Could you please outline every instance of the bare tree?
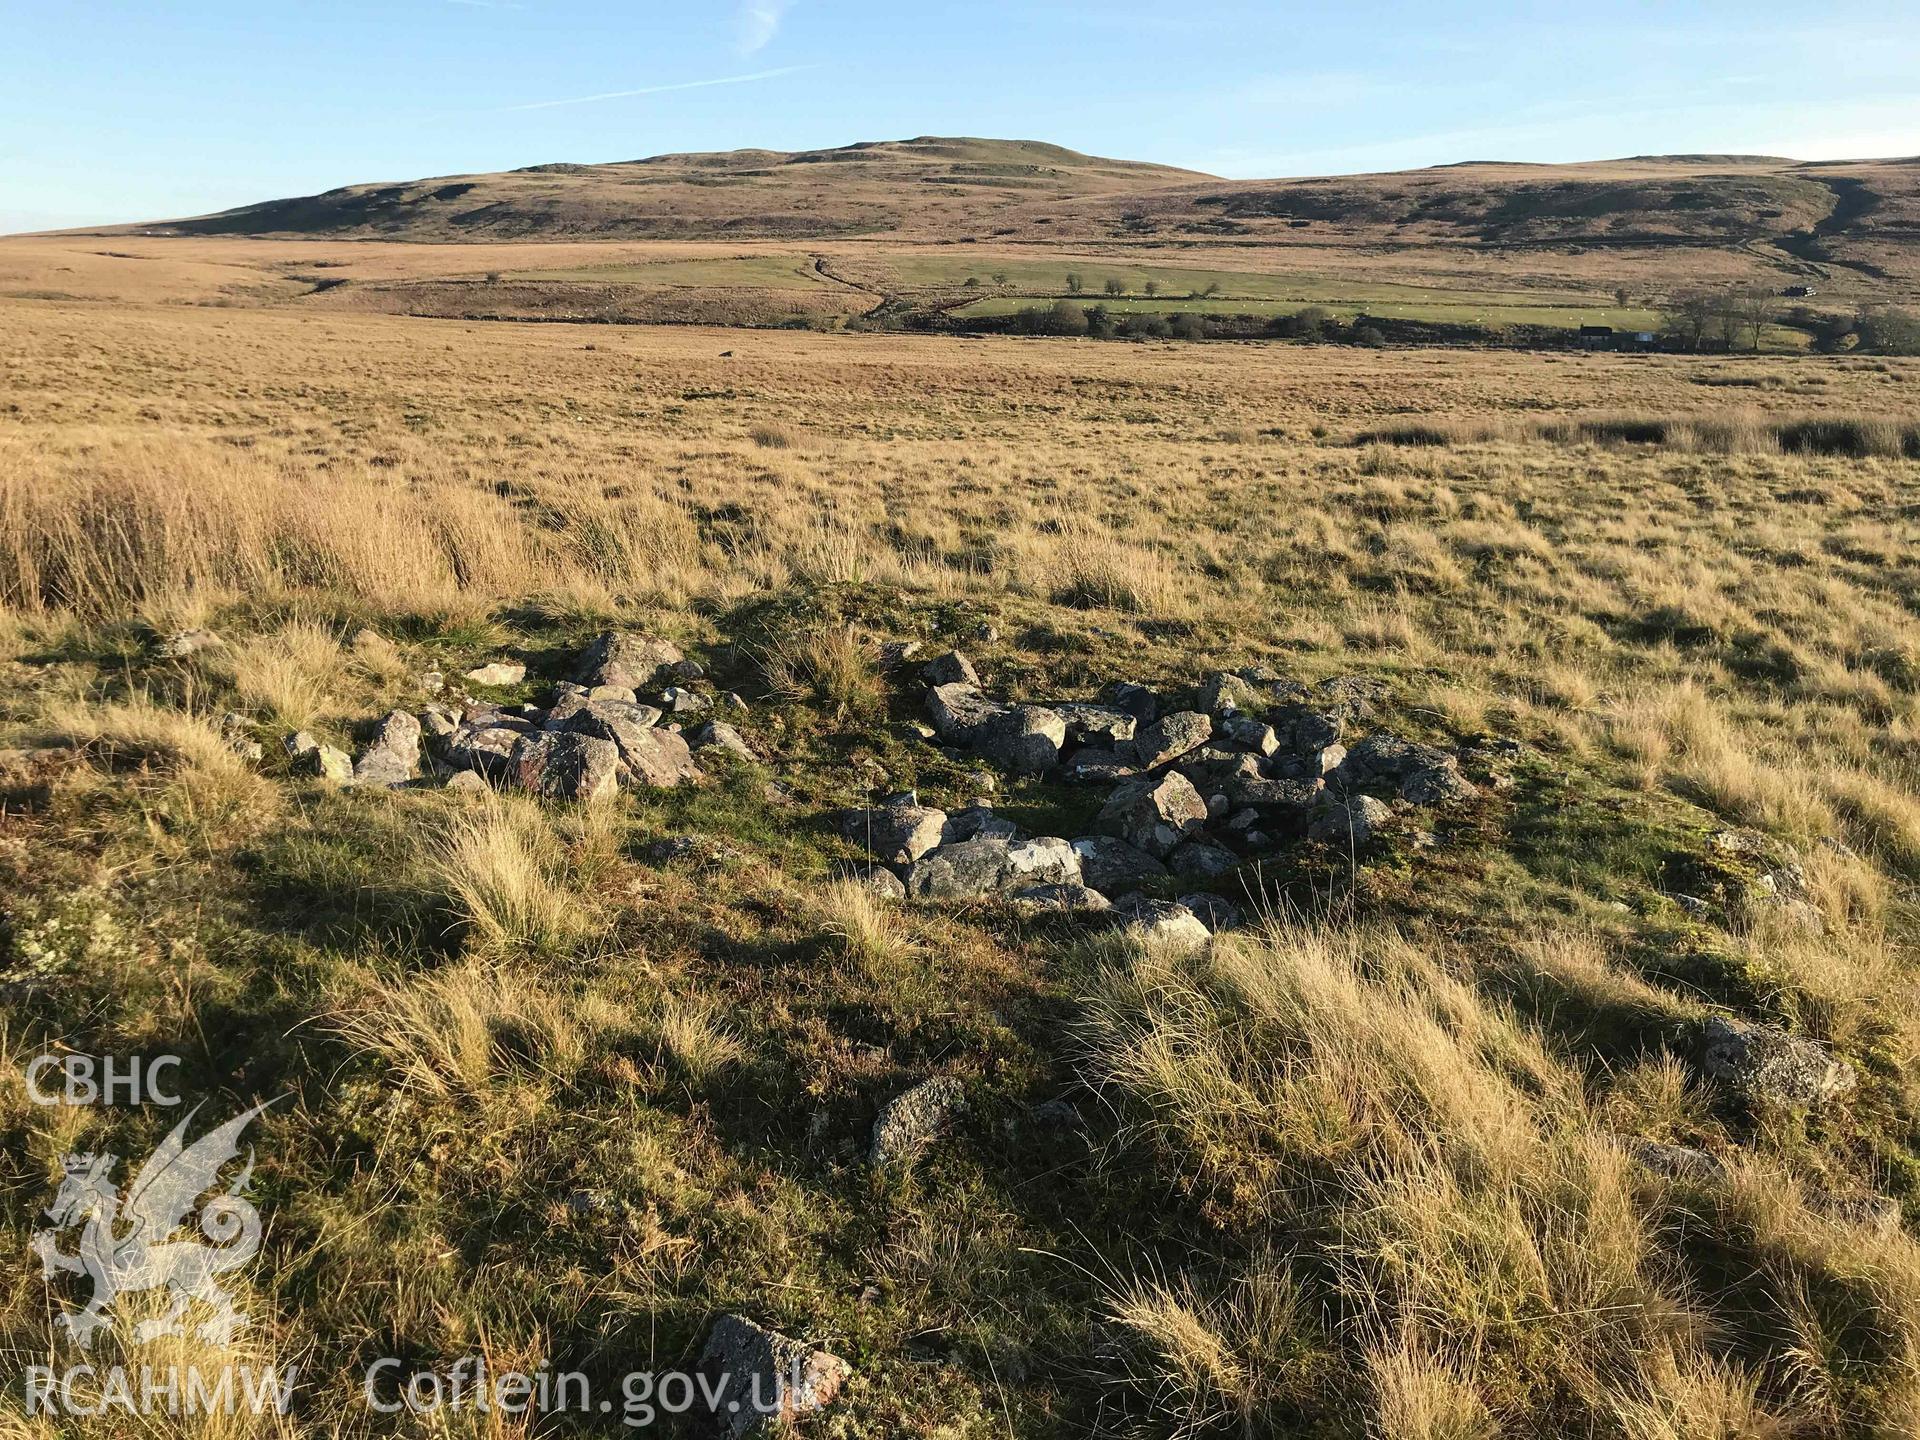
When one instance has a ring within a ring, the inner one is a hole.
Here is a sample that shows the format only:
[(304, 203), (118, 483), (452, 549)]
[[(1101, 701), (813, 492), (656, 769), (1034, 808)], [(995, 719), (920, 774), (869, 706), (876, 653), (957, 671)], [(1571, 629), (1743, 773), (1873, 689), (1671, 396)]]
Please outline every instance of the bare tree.
[(1117, 277), (1109, 277), (1105, 283), (1105, 293), (1110, 296), (1118, 296), (1125, 294), (1125, 286), (1123, 281)]
[(1739, 291), (1736, 300), (1742, 323), (1749, 331), (1752, 353), (1759, 353), (1764, 329), (1774, 318), (1773, 296), (1768, 288), (1758, 285), (1750, 285)]
[(1684, 339), (1691, 349), (1699, 350), (1709, 332), (1717, 309), (1717, 297), (1710, 291), (1696, 289), (1678, 293), (1669, 299), (1662, 311), (1663, 329)]

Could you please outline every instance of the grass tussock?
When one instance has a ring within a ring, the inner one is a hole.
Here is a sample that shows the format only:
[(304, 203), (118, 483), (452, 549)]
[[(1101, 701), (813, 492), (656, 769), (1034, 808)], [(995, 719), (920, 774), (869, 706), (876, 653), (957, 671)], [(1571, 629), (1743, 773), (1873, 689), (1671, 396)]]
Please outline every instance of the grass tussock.
[[(1903, 1386), (1920, 1349), (1905, 1317), (1920, 1315), (1920, 1250), (1908, 1239), (1821, 1217), (1757, 1165), (1720, 1194), (1715, 1243), (1750, 1280), (1731, 1294), (1701, 1266), (1711, 1249), (1675, 1242), (1662, 1189), (1636, 1170), (1596, 1109), (1590, 1082), (1545, 1048), (1535, 1032), (1477, 992), (1434, 956), (1392, 933), (1289, 926), (1197, 956), (1108, 952), (1085, 1035), (1090, 1072), (1135, 1118), (1141, 1143), (1167, 1151), (1230, 1226), (1271, 1242), (1306, 1237), (1310, 1248), (1284, 1274), (1348, 1320), (1315, 1341), (1325, 1365), (1369, 1376), (1383, 1413), (1405, 1434), (1488, 1433), (1489, 1416), (1556, 1416), (1575, 1430), (1632, 1415), (1633, 1434), (1749, 1434), (1792, 1423), (1829, 1423), (1864, 1398)], [(1138, 1385), (1191, 1398), (1194, 1413), (1245, 1406), (1246, 1375), (1264, 1370), (1227, 1314), (1228, 1297), (1271, 1260), (1196, 1295), (1132, 1297), (1114, 1315), (1126, 1331), (1152, 1335), (1163, 1366)], [(1858, 1291), (1859, 1311), (1885, 1314), (1871, 1341), (1808, 1309), (1807, 1295), (1838, 1284)], [(1313, 1401), (1311, 1388), (1261, 1387), (1260, 1422), (1269, 1426)], [(1801, 1338), (1795, 1375), (1770, 1368), (1766, 1337), (1785, 1325)]]
[(1724, 455), (1779, 454), (1867, 459), (1920, 459), (1920, 422), (1882, 417), (1830, 417), (1778, 419), (1755, 413), (1671, 418), (1618, 416), (1525, 423), (1506, 419), (1419, 420), (1372, 428), (1354, 437), (1358, 446), (1447, 447), (1541, 440), (1558, 444), (1649, 446), (1689, 453)]
[(578, 1073), (600, 1032), (614, 1023), (612, 1014), (592, 1005), (583, 1005), (540, 978), (473, 959), (431, 974), (376, 982), (334, 1018), (333, 1029), (354, 1053), (378, 1067), (395, 1087), (442, 1100), (484, 1095), (497, 1080), (518, 1075), (543, 1075), (564, 1082)]
[(550, 822), (536, 804), (494, 798), (472, 813), (459, 815), (450, 822), (432, 854), (430, 869), (473, 949), (494, 957), (559, 956), (572, 952), (594, 935), (597, 922), (594, 902), (576, 887), (577, 876)]

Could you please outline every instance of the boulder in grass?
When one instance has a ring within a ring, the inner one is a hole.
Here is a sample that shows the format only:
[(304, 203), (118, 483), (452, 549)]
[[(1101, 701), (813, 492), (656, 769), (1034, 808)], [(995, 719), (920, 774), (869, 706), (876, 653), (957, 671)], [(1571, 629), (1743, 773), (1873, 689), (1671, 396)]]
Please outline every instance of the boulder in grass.
[(958, 682), (935, 687), (927, 695), (927, 708), (936, 732), (940, 738), (954, 744), (970, 744), (980, 728), (1000, 713), (1004, 708), (986, 697), (976, 686)]
[(1110, 913), (1114, 922), (1130, 934), (1148, 943), (1189, 948), (1203, 947), (1210, 943), (1212, 935), (1206, 924), (1185, 905), (1135, 895), (1117, 902)]
[(1265, 702), (1254, 685), (1237, 675), (1215, 671), (1205, 677), (1197, 692), (1196, 703), (1198, 709), (1217, 718), (1237, 713), (1246, 714), (1259, 710)]
[(1856, 1070), (1815, 1041), (1795, 1036), (1776, 1026), (1748, 1022), (1714, 1015), (1703, 1026), (1700, 1062), (1704, 1073), (1725, 1083), (1748, 1101), (1790, 1107), (1816, 1107), (1852, 1090), (1857, 1082)]
[(1162, 860), (1183, 842), (1198, 835), (1207, 820), (1207, 806), (1191, 783), (1177, 772), (1157, 778), (1144, 777), (1118, 786), (1096, 818), (1097, 829)]
[(1340, 848), (1360, 849), (1365, 847), (1379, 830), (1392, 819), (1392, 810), (1382, 802), (1368, 795), (1354, 795), (1343, 802), (1329, 806), (1313, 819), (1308, 828), (1308, 838)]
[(1272, 722), (1282, 747), (1297, 755), (1314, 754), (1339, 742), (1345, 731), (1345, 721), (1341, 716), (1296, 704), (1282, 707), (1273, 713)]
[(496, 687), (519, 685), (526, 677), (526, 666), (520, 662), (494, 661), (465, 672), (464, 679), (477, 684)]
[(905, 877), (908, 894), (922, 900), (979, 900), (1003, 890), (1009, 877), (1008, 844), (1004, 839), (984, 837), (935, 848), (914, 862)]
[(1044, 707), (1016, 704), (1001, 709), (974, 729), (972, 743), (981, 755), (1017, 773), (1039, 774), (1057, 765), (1066, 737), (1065, 723), (1057, 713)]
[(1189, 841), (1177, 847), (1168, 857), (1167, 864), (1170, 871), (1176, 876), (1196, 876), (1212, 879), (1228, 874), (1239, 868), (1241, 861), (1238, 856), (1222, 847), (1201, 841)]
[(1133, 682), (1117, 681), (1106, 686), (1101, 693), (1102, 702), (1132, 716), (1141, 727), (1151, 723), (1159, 716), (1161, 707), (1158, 697), (1146, 686)]
[(830, 1406), (853, 1371), (845, 1361), (828, 1352), (796, 1341), (734, 1313), (717, 1319), (700, 1356), (699, 1367), (703, 1383), (692, 1388), (701, 1405), (708, 1405), (719, 1434), (731, 1440), (788, 1433), (796, 1423)]
[(421, 753), (422, 727), (414, 716), (403, 711), (393, 711), (380, 722), (371, 741), (354, 766), (352, 781), (354, 785), (391, 788), (404, 785), (417, 776)]
[(1135, 737), (1139, 724), (1135, 716), (1115, 706), (1076, 702), (1068, 702), (1050, 706), (1064, 721), (1069, 742), (1074, 745), (1116, 750)]
[(1007, 852), (1007, 884), (1025, 886), (1048, 884), (1078, 884), (1082, 877), (1081, 859), (1068, 840), (1057, 837), (1041, 837), (1009, 845)]
[(508, 773), (516, 786), (546, 799), (587, 802), (608, 798), (618, 789), (621, 753), (611, 741), (571, 732), (541, 732), (521, 737), (509, 758)]
[(1019, 837), (1020, 832), (1017, 823), (999, 816), (989, 805), (977, 804), (950, 814), (941, 843), (954, 843), (975, 838), (988, 837), (1000, 838), (1011, 842)]
[(668, 788), (697, 783), (705, 777), (694, 761), (686, 741), (675, 731), (650, 728), (635, 734), (623, 734), (617, 742), (621, 761), (620, 776), (625, 783), (644, 788)]
[(1166, 715), (1139, 730), (1133, 742), (1133, 754), (1141, 768), (1150, 769), (1182, 756), (1207, 742), (1213, 734), (1213, 724), (1208, 716), (1191, 710)]
[(1125, 894), (1168, 877), (1169, 871), (1157, 858), (1122, 840), (1105, 836), (1089, 836), (1074, 840), (1073, 847), (1081, 862), (1082, 880), (1088, 886), (1111, 895)]
[(489, 776), (503, 776), (513, 747), (530, 730), (518, 725), (487, 725), (471, 726), (463, 724), (441, 744), (440, 750), (447, 763), (457, 769), (474, 770)]
[(1241, 928), (1245, 923), (1244, 913), (1239, 905), (1224, 897), (1209, 893), (1197, 893), (1179, 896), (1176, 903), (1190, 911), (1214, 934)]
[(577, 704), (571, 697), (564, 711), (558, 706), (546, 722), (551, 727), (557, 725), (562, 731), (610, 741), (618, 747), (623, 780), (632, 785), (663, 788), (696, 782), (703, 777), (683, 736), (656, 726), (661, 713), (652, 707), (615, 701), (589, 701)]
[(869, 1160), (877, 1168), (912, 1160), (949, 1129), (955, 1117), (964, 1107), (964, 1087), (955, 1076), (936, 1076), (915, 1085), (885, 1104), (875, 1124), (870, 1143)]
[(1090, 914), (1107, 912), (1112, 904), (1104, 894), (1081, 884), (1064, 883), (1027, 886), (1010, 892), (1008, 902), (1017, 910), (1031, 914)]
[(583, 655), (577, 678), (585, 687), (614, 686), (637, 691), (672, 682), (679, 673), (675, 668), (685, 660), (682, 652), (669, 642), (631, 632), (608, 631), (597, 638)]
[(843, 822), (842, 831), (847, 838), (865, 847), (874, 860), (885, 865), (909, 865), (940, 846), (946, 837), (948, 816), (942, 811), (913, 804), (898, 804), (851, 811)]
[(714, 747), (728, 752), (742, 760), (751, 763), (757, 762), (758, 756), (735, 727), (723, 721), (710, 721), (695, 733), (694, 744), (700, 748)]
[(956, 650), (945, 653), (925, 665), (921, 672), (928, 685), (935, 687), (958, 683), (978, 688), (981, 683), (980, 677), (970, 660), (961, 652)]
[(345, 752), (322, 742), (308, 732), (300, 731), (289, 736), (284, 743), (293, 773), (314, 776), (336, 784), (349, 783), (353, 777), (353, 762)]

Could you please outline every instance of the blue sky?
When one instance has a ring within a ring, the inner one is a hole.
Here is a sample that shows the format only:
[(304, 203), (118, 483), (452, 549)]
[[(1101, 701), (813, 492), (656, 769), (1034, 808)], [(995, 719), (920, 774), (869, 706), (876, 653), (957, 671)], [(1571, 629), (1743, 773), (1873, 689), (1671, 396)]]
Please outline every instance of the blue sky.
[(1920, 153), (1920, 4), (1857, 0), (1817, 5), (1771, 0), (1575, 0), (1465, 4), (1363, 0), (1314, 5), (1218, 0), (942, 4), (900, 0), (714, 0), (695, 6), (640, 0), (0, 0), (0, 231), (190, 214), (347, 183), (755, 145), (789, 150), (932, 133), (1028, 138), (1243, 177), (1335, 173), (1476, 159), (1571, 160), (1657, 152), (1765, 152), (1807, 158)]

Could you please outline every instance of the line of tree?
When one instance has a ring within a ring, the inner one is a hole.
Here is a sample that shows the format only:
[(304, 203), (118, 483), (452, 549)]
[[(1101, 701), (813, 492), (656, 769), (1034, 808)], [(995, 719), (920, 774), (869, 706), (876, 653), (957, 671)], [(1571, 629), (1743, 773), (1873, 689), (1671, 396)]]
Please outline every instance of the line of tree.
[(1782, 312), (1772, 289), (1758, 285), (1717, 289), (1693, 289), (1673, 295), (1662, 309), (1662, 328), (1669, 337), (1696, 351), (1711, 345), (1729, 351), (1745, 349), (1758, 353), (1766, 326), (1780, 324), (1809, 333), (1814, 350), (1829, 354), (1850, 350), (1888, 354), (1920, 354), (1920, 316), (1895, 307), (1869, 303), (1848, 314), (1797, 306)]
[(1755, 354), (1759, 351), (1764, 330), (1775, 318), (1776, 307), (1773, 292), (1764, 286), (1745, 286), (1720, 289), (1699, 288), (1682, 291), (1670, 298), (1662, 310), (1662, 330), (1698, 351), (1711, 341), (1732, 352), (1747, 344)]

